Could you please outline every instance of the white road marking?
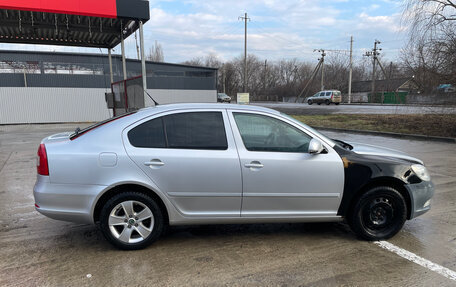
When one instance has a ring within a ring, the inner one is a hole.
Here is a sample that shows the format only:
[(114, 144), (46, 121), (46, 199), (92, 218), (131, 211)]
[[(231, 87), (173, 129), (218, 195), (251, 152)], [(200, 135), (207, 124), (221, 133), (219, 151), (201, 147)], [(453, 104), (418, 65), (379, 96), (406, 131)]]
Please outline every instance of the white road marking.
[(432, 262), (417, 255), (413, 253), (403, 249), (393, 244), (386, 241), (376, 241), (373, 243), (381, 247), (398, 255), (403, 258), (422, 266), (443, 276), (449, 279), (456, 281), (456, 272), (447, 268)]

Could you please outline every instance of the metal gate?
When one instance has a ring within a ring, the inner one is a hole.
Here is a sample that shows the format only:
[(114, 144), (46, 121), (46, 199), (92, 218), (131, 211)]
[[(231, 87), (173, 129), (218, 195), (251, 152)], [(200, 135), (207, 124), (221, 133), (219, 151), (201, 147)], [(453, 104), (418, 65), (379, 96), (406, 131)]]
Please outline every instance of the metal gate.
[(140, 109), (145, 107), (144, 96), (144, 92), (142, 84), (142, 76), (138, 76), (126, 80), (122, 80), (111, 84), (111, 93), (106, 95), (107, 105), (108, 103), (108, 108), (113, 109), (113, 115), (116, 116)]

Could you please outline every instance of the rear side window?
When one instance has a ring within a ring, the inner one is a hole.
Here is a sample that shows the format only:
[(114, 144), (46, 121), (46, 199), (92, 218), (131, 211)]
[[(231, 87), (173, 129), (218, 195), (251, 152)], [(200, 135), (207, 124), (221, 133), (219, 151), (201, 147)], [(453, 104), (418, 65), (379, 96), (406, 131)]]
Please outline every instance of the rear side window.
[(149, 148), (166, 148), (166, 142), (163, 125), (163, 118), (157, 118), (143, 123), (132, 129), (128, 133), (128, 137), (131, 144), (136, 147)]
[(221, 112), (192, 112), (188, 113), (182, 113), (174, 114), (154, 119), (137, 126), (128, 132), (128, 137), (131, 144), (136, 147), (145, 148), (165, 148), (188, 149), (225, 150), (228, 148), (223, 118)]
[(326, 92), (326, 96), (331, 96), (332, 92)]
[(168, 148), (191, 149), (200, 149), (223, 150), (227, 150), (227, 142), (222, 114), (221, 112), (192, 112), (190, 113), (181, 113), (169, 115), (164, 117), (165, 128), (168, 141)]

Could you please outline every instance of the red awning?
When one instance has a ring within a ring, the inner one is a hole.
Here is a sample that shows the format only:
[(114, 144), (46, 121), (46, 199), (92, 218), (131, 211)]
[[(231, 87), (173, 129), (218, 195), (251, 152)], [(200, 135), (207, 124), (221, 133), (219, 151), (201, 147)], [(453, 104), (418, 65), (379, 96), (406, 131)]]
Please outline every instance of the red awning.
[(88, 16), (110, 18), (117, 18), (116, 0), (0, 0), (0, 9), (6, 9), (27, 11), (42, 12)]
[(0, 0), (0, 42), (15, 43), (58, 45), (89, 47), (112, 48), (119, 44), (121, 40), (121, 34), (126, 38), (139, 27), (139, 21), (146, 22), (149, 18), (149, 2), (141, 0)]

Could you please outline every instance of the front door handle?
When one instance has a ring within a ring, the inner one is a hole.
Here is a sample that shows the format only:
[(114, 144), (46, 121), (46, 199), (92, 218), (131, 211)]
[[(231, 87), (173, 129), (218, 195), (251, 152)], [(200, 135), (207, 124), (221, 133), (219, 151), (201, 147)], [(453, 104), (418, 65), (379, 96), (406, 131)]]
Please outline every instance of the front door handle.
[(148, 166), (152, 168), (153, 167), (157, 167), (164, 166), (164, 162), (163, 162), (159, 159), (152, 159), (151, 161), (145, 162), (144, 161), (144, 165)]
[(260, 169), (258, 168), (263, 168), (264, 166), (264, 165), (260, 163), (262, 162), (257, 161), (251, 161), (253, 162), (243, 165), (247, 168), (255, 168)]

